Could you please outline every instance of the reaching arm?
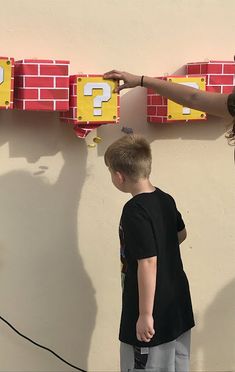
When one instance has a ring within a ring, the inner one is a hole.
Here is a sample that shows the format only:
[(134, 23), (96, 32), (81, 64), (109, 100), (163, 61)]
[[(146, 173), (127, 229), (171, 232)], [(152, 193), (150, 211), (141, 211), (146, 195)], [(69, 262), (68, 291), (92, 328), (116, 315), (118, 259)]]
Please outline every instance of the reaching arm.
[[(184, 106), (209, 113), (216, 116), (231, 119), (227, 106), (228, 94), (224, 94), (208, 92), (180, 84), (170, 82), (165, 80), (144, 76), (143, 81), (143, 86), (146, 88), (150, 88), (154, 90), (159, 94), (175, 102)], [(116, 88), (116, 93), (126, 88), (132, 88), (141, 85), (141, 76), (115, 70), (113, 70), (104, 74), (105, 79), (123, 80), (123, 84)]]
[(139, 341), (149, 342), (155, 333), (154, 328), (154, 324), (152, 315), (153, 311), (154, 300), (156, 287), (157, 257), (151, 257), (144, 259), (138, 260), (138, 279), (139, 301), (139, 318), (136, 327), (137, 337)]

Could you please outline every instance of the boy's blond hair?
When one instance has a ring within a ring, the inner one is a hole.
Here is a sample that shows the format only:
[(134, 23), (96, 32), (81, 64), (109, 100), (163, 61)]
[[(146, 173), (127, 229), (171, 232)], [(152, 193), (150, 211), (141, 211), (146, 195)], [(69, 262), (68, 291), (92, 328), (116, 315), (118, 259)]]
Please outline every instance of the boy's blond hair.
[(113, 171), (118, 171), (123, 173), (133, 181), (135, 182), (142, 178), (148, 178), (150, 174), (151, 170), (151, 164), (152, 160), (151, 149), (149, 144), (143, 136), (137, 135), (125, 135), (110, 145), (107, 149), (104, 156), (105, 164)]

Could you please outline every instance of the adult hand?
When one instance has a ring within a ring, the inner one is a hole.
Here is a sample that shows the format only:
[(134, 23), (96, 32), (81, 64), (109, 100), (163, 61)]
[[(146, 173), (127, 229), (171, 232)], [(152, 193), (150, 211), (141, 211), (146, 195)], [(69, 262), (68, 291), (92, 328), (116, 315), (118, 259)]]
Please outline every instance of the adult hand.
[(136, 327), (137, 338), (139, 341), (150, 342), (155, 333), (154, 326), (154, 321), (152, 316), (146, 315), (140, 315), (137, 322)]
[(118, 93), (122, 90), (128, 88), (133, 88), (140, 85), (141, 80), (141, 76), (135, 75), (125, 72), (116, 70), (112, 70), (112, 71), (107, 72), (103, 75), (104, 79), (110, 79), (119, 81), (122, 80), (123, 82), (123, 84), (116, 87), (114, 91), (114, 92)]

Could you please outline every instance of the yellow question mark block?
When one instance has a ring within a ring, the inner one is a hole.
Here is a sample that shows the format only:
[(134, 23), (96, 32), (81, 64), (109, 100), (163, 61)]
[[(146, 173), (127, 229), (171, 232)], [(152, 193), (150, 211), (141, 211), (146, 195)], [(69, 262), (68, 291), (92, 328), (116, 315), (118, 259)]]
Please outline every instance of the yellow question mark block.
[(12, 61), (6, 58), (0, 58), (0, 108), (7, 108), (11, 106), (11, 96), (12, 96), (11, 92), (12, 68)]
[[(186, 121), (191, 120), (205, 120), (206, 116), (205, 112), (200, 111), (196, 110), (186, 107), (184, 107), (168, 99), (167, 102), (167, 121), (184, 120)], [(168, 77), (167, 80), (172, 82), (181, 84), (205, 91), (206, 89), (206, 81), (205, 77), (200, 76), (202, 77)]]
[(97, 124), (102, 123), (116, 123), (118, 120), (118, 115), (119, 95), (113, 91), (117, 83), (112, 80), (105, 80), (101, 75), (89, 76), (77, 76), (77, 122), (90, 124), (95, 123)]

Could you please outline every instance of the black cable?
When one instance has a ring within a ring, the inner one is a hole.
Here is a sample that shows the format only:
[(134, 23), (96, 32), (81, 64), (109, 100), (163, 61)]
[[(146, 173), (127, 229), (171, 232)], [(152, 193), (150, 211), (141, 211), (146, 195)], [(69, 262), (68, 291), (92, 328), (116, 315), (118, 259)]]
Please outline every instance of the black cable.
[(68, 362), (53, 351), (50, 349), (41, 345), (27, 337), (28, 336), (25, 336), (17, 330), (6, 320), (1, 316), (0, 315), (0, 319), (4, 322), (11, 328), (19, 335), (32, 343), (37, 346), (50, 352), (51, 353), (63, 362), (68, 365), (72, 367), (77, 370), (81, 371), (82, 372), (88, 372)]

